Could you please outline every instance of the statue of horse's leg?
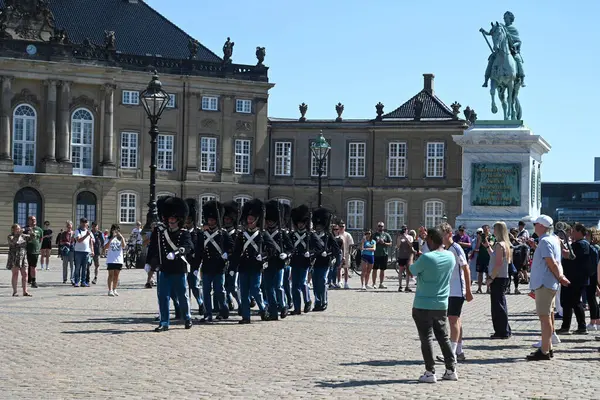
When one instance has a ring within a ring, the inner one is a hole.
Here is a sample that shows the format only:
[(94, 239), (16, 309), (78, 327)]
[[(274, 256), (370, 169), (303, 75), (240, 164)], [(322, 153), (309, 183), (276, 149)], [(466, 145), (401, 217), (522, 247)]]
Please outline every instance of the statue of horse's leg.
[(496, 84), (494, 80), (492, 78), (490, 87), (491, 103), (491, 110), (493, 114), (496, 114), (498, 111), (497, 104), (496, 106), (495, 100)]
[(507, 87), (508, 93), (508, 103), (509, 109), (508, 116), (510, 120), (516, 120), (516, 116), (514, 102), (514, 84), (515, 80), (513, 79), (507, 83), (508, 89)]
[(498, 96), (500, 100), (503, 110), (504, 119), (506, 120), (507, 110), (507, 104), (505, 98), (506, 91), (506, 87), (503, 85), (499, 88), (498, 92)]

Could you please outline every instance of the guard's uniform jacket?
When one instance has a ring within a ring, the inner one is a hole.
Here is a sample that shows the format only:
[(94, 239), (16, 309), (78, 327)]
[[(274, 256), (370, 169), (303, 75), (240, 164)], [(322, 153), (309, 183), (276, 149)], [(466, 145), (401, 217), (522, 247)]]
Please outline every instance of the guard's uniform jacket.
[(273, 241), (275, 248), (278, 253), (277, 256), (270, 255), (268, 259), (268, 268), (281, 269), (285, 268), (288, 260), (283, 260), (278, 256), (282, 253), (285, 253), (289, 257), (292, 253), (294, 249), (290, 236), (288, 231), (277, 227), (273, 229), (267, 229), (267, 233)]
[(198, 251), (198, 240), (201, 233), (203, 232), (196, 227), (194, 227), (189, 230), (193, 247), (193, 249), (188, 258), (187, 258), (190, 264), (190, 268), (192, 272), (198, 270), (201, 262), (201, 255)]
[[(189, 231), (185, 229), (170, 230), (160, 223), (152, 233), (148, 249), (147, 258), (157, 265), (160, 271), (168, 274), (187, 273), (189, 267), (186, 261), (193, 248), (191, 236)], [(167, 257), (169, 253), (176, 253), (175, 260), (169, 260)], [(165, 236), (168, 235), (175, 248), (170, 245)]]
[[(330, 232), (326, 231), (322, 231), (320, 232), (315, 232), (317, 239), (324, 250), (319, 253), (316, 253), (315, 256), (314, 267), (324, 267), (328, 268), (333, 260), (339, 255), (340, 249), (338, 244), (333, 236)], [(323, 258), (323, 251), (328, 254)]]
[(227, 253), (229, 257), (233, 250), (233, 241), (231, 237), (225, 229), (216, 228), (212, 230), (208, 229), (204, 231), (202, 236), (199, 236), (197, 250), (200, 255), (202, 266), (202, 272), (205, 274), (209, 274), (220, 275), (225, 273), (227, 265), (227, 261), (223, 258), (223, 254)]
[[(293, 267), (299, 267), (310, 268), (315, 255), (319, 253), (323, 252), (323, 247), (317, 239), (316, 233), (308, 230), (296, 230), (290, 235), (293, 246), (293, 250), (290, 265)], [(310, 254), (309, 258), (305, 257), (307, 250)]]
[[(234, 255), (231, 262), (237, 265), (237, 268), (240, 273), (261, 272), (263, 268), (263, 264), (267, 261), (267, 257), (279, 257), (280, 253), (268, 233), (258, 229), (251, 231), (244, 229), (237, 236), (234, 247)], [(261, 255), (262, 261), (257, 260), (258, 255)], [(262, 244), (262, 255), (261, 252), (261, 242)]]

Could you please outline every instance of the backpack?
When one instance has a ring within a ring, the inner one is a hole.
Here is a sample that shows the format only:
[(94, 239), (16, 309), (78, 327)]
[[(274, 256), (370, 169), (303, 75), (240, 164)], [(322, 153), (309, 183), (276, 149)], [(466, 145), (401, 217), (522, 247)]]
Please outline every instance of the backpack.
[(528, 260), (529, 247), (525, 245), (518, 245), (513, 248), (513, 263), (517, 269), (521, 269), (524, 265), (525, 266)]

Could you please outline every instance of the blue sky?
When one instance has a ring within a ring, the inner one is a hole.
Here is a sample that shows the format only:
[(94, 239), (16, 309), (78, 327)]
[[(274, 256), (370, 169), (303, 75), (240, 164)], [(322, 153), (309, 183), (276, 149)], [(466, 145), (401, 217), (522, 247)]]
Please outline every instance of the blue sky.
[(593, 180), (593, 158), (600, 155), (597, 124), (600, 113), (597, 96), (599, 63), (597, 18), (600, 13), (600, 2), (593, 0), (566, 2), (560, 0), (500, 1), (465, 0), (459, 2), (438, 0), (422, 1), (390, 0), (318, 0), (288, 1), (277, 0), (213, 2), (194, 0), (146, 0), (150, 5), (221, 57), (223, 43), (228, 35), (235, 43), (233, 58), (236, 63), (255, 64), (255, 46), (266, 46), (270, 80), (277, 85), (270, 92), (269, 115), (275, 117), (298, 117), (298, 104), (305, 102), (309, 105), (307, 118), (335, 118), (335, 104), (341, 102), (345, 105), (344, 118), (375, 118), (375, 104), (381, 101), (389, 112), (422, 89), (422, 73), (435, 73), (435, 93), (448, 105), (455, 101), (475, 109), (480, 119), (497, 119), (491, 112), (489, 91), (481, 87), (489, 50), (478, 28), (489, 28), (492, 21), (501, 21), (505, 11), (512, 11), (523, 42), (522, 52), (527, 79), (520, 95), (525, 123), (537, 134), (543, 136), (552, 146), (551, 152), (544, 157), (542, 177), (545, 182)]

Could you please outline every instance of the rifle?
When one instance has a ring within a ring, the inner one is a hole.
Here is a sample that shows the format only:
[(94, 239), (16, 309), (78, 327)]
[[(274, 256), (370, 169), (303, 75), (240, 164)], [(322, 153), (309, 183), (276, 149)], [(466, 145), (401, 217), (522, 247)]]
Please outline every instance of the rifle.
[(278, 240), (279, 242), (279, 246), (282, 253), (283, 251), (282, 234), (281, 230), (283, 229), (282, 222), (282, 214), (281, 205), (279, 201), (277, 201), (278, 215), (278, 222), (280, 233), (279, 231), (279, 236)]
[(223, 251), (224, 243), (224, 239), (222, 229), (222, 224), (220, 208), (218, 202), (215, 202), (216, 209), (217, 213), (217, 226), (220, 232), (219, 234), (220, 244), (221, 251)]
[(262, 257), (263, 250), (263, 246), (265, 229), (265, 225), (266, 209), (264, 202), (263, 202), (261, 210), (262, 217), (261, 220), (261, 225), (260, 230), (261, 228), (261, 240), (259, 244), (259, 253)]

